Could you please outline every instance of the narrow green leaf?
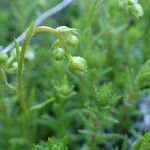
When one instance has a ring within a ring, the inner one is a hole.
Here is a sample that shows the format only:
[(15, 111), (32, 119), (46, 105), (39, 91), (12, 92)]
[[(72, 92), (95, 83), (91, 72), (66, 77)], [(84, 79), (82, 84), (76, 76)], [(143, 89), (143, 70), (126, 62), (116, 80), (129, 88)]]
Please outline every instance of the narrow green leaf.
[(54, 101), (54, 98), (50, 98), (52, 99), (49, 99), (44, 102), (43, 103), (32, 106), (29, 110), (31, 111), (40, 110), (45, 107), (49, 104)]

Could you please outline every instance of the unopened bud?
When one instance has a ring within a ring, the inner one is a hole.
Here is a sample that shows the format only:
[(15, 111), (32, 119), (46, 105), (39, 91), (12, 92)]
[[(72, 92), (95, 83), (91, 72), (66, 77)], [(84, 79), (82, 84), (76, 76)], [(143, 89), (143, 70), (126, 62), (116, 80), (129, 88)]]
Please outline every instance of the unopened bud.
[(87, 71), (87, 66), (86, 62), (82, 57), (76, 56), (77, 57), (72, 57), (69, 62), (69, 70), (74, 74), (81, 74)]
[(144, 14), (142, 6), (139, 4), (138, 4), (137, 0), (119, 0), (119, 6), (127, 12), (134, 16), (134, 17), (139, 18), (143, 16)]
[(52, 51), (52, 55), (55, 60), (60, 61), (65, 57), (65, 53), (63, 49), (61, 48), (54, 48)]
[(130, 9), (128, 9), (131, 14), (132, 15), (136, 17), (137, 18), (139, 18), (143, 16), (144, 14), (142, 6), (139, 4), (137, 3), (135, 4), (130, 7), (128, 8)]
[(67, 45), (71, 47), (77, 47), (78, 45), (78, 38), (74, 35), (71, 34), (67, 36), (66, 41)]

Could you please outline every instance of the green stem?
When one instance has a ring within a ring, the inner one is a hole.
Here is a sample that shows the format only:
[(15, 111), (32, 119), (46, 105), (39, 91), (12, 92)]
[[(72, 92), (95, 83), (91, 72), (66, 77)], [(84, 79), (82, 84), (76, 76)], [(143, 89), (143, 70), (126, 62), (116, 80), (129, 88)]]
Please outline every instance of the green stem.
[(55, 35), (59, 35), (59, 31), (50, 27), (42, 26), (36, 27), (32, 24), (27, 31), (26, 36), (23, 42), (20, 54), (18, 60), (18, 75), (17, 73), (18, 78), (17, 89), (18, 100), (22, 109), (23, 117), (24, 115), (24, 120), (27, 121), (28, 119), (27, 109), (27, 105), (24, 98), (23, 93), (23, 65), (25, 54), (28, 44), (35, 33), (42, 32), (46, 32), (51, 33)]
[(53, 28), (44, 26), (40, 26), (35, 28), (35, 33), (42, 32), (46, 32), (51, 33), (57, 35), (59, 34), (59, 31)]
[(26, 49), (28, 44), (30, 40), (30, 39), (27, 38), (27, 35), (22, 45), (22, 50), (21, 48), (20, 56), (18, 62), (18, 80), (17, 89), (18, 99), (20, 102), (20, 103), (24, 117), (26, 118), (27, 107), (24, 99), (23, 96), (22, 90), (23, 86), (23, 81), (22, 83), (23, 75), (23, 63)]
[(51, 33), (57, 36), (62, 40), (64, 47), (64, 48), (66, 55), (66, 56), (69, 61), (72, 56), (70, 52), (71, 51), (68, 51), (66, 44), (64, 40), (63, 34), (62, 36), (60, 33), (61, 32), (56, 29), (50, 27), (42, 26), (38, 26), (40, 27), (36, 27), (35, 32), (35, 33), (42, 32), (46, 32)]

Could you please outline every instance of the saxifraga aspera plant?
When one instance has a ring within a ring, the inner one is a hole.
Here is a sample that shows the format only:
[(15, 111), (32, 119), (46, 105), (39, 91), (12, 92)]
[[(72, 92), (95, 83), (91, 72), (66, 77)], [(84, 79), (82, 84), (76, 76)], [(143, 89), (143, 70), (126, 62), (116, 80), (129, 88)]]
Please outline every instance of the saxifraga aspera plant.
[[(28, 113), (26, 104), (24, 99), (23, 92), (23, 67), (26, 50), (29, 43), (32, 37), (37, 33), (42, 32), (46, 32), (51, 34), (57, 37), (56, 41), (53, 44), (51, 50), (51, 54), (53, 59), (57, 61), (62, 61), (63, 59), (67, 59), (68, 64), (67, 65), (71, 73), (78, 75), (83, 73), (86, 72), (87, 66), (86, 62), (82, 57), (78, 56), (73, 57), (70, 51), (71, 48), (73, 47), (77, 47), (78, 45), (78, 39), (76, 35), (78, 34), (77, 29), (64, 26), (59, 27), (55, 29), (56, 28), (53, 28), (45, 26), (39, 26), (37, 27), (32, 23), (28, 29), (27, 30), (25, 38), (20, 48), (19, 44), (15, 39), (16, 55), (18, 62), (16, 66), (17, 74), (17, 88), (15, 88), (20, 106), (22, 110), (22, 114), (24, 118), (24, 121), (28, 122)], [(4, 65), (5, 60), (8, 59), (7, 55), (8, 54), (1, 54), (2, 62)], [(7, 83), (9, 86), (10, 87), (12, 86)], [(10, 57), (14, 57), (14, 53), (13, 56)]]
[[(5, 84), (10, 88), (16, 91), (17, 95), (17, 99), (21, 110), (21, 122), (25, 128), (24, 132), (29, 131), (25, 129), (29, 126), (29, 121), (31, 120), (30, 116), (30, 112), (32, 112), (28, 110), (33, 110), (45, 105), (52, 100), (47, 101), (39, 105), (36, 105), (28, 109), (28, 105), (25, 100), (26, 100), (23, 87), (24, 58), (26, 57), (26, 50), (31, 39), (36, 33), (42, 32), (46, 32), (51, 34), (55, 36), (56, 40), (53, 44), (51, 50), (51, 55), (54, 61), (60, 61), (67, 60), (67, 66), (71, 73), (76, 75), (81, 74), (87, 71), (87, 66), (86, 62), (82, 57), (78, 56), (72, 56), (70, 49), (78, 47), (78, 40), (77, 36), (78, 32), (77, 29), (71, 28), (65, 27), (67, 26), (62, 26), (57, 28), (53, 28), (44, 26), (39, 26), (37, 27), (33, 24), (31, 24), (26, 33), (26, 35), (22, 45), (19, 45), (15, 39), (15, 43), (16, 49), (14, 49), (8, 58), (8, 54), (0, 54), (0, 82), (1, 78)], [(105, 132), (95, 133), (102, 128), (97, 125), (100, 119), (101, 127), (101, 121), (109, 121), (109, 123), (117, 123), (117, 120), (111, 116), (111, 111), (115, 103), (121, 97), (114, 95), (116, 94), (111, 93), (112, 89), (110, 84), (105, 84), (98, 90), (93, 87), (93, 97), (91, 102), (85, 105), (89, 107), (81, 112), (84, 113), (82, 119), (85, 120), (89, 120), (84, 130), (80, 130), (79, 132), (86, 135), (88, 134), (90, 143), (94, 144), (94, 148), (99, 141), (98, 139), (101, 135), (105, 137), (111, 136), (111, 134), (107, 134), (107, 136), (105, 136)], [(142, 6), (138, 2), (137, 0), (119, 0), (119, 6), (127, 13), (133, 17), (139, 19), (144, 15)], [(139, 73), (136, 79), (135, 84), (140, 88), (146, 87), (149, 82), (145, 82), (144, 77), (149, 77), (147, 72), (147, 62), (146, 65)], [(15, 87), (8, 83), (5, 73), (12, 73), (16, 71), (17, 69), (17, 86)], [(58, 148), (61, 147), (62, 143), (66, 143), (64, 138), (60, 143), (60, 144), (53, 142), (53, 140), (49, 139), (47, 144), (51, 145), (49, 149), (52, 150), (60, 149)], [(93, 125), (94, 127), (92, 132), (88, 132), (88, 129)], [(14, 57), (17, 62), (14, 62)], [(97, 128), (96, 132), (95, 132), (95, 128)]]

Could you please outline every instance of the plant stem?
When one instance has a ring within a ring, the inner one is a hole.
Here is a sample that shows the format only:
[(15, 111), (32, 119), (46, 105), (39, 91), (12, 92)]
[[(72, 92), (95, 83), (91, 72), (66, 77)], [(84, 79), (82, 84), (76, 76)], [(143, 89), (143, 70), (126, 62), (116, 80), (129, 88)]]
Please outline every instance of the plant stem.
[(23, 86), (23, 80), (22, 82), (23, 76), (23, 64), (25, 53), (28, 43), (29, 43), (30, 39), (27, 38), (27, 35), (22, 45), (22, 50), (21, 48), (20, 56), (18, 62), (18, 80), (17, 89), (18, 99), (20, 103), (24, 117), (26, 118), (27, 116), (26, 117), (27, 113), (27, 107), (24, 99), (23, 96), (22, 90)]
[(40, 26), (35, 28), (35, 33), (42, 32), (46, 32), (51, 33), (57, 35), (59, 34), (59, 31), (53, 28), (45, 26)]
[(46, 32), (51, 33), (57, 36), (58, 36), (58, 39), (59, 37), (62, 41), (64, 48), (64, 50), (66, 54), (67, 59), (68, 59), (69, 61), (72, 56), (70, 52), (69, 50), (68, 52), (68, 49), (66, 45), (66, 42), (64, 40), (63, 34), (62, 36), (59, 31), (56, 29), (50, 27), (44, 26), (40, 26), (35, 28), (35, 33), (42, 32)]
[(18, 100), (20, 104), (24, 118), (24, 121), (28, 121), (28, 114), (27, 105), (24, 98), (23, 93), (23, 65), (25, 54), (28, 44), (35, 33), (42, 32), (46, 32), (51, 33), (55, 35), (59, 35), (59, 31), (56, 29), (50, 27), (42, 26), (36, 27), (32, 24), (27, 31), (26, 36), (23, 42), (20, 54), (18, 60), (18, 76), (17, 74), (18, 78), (17, 89)]

